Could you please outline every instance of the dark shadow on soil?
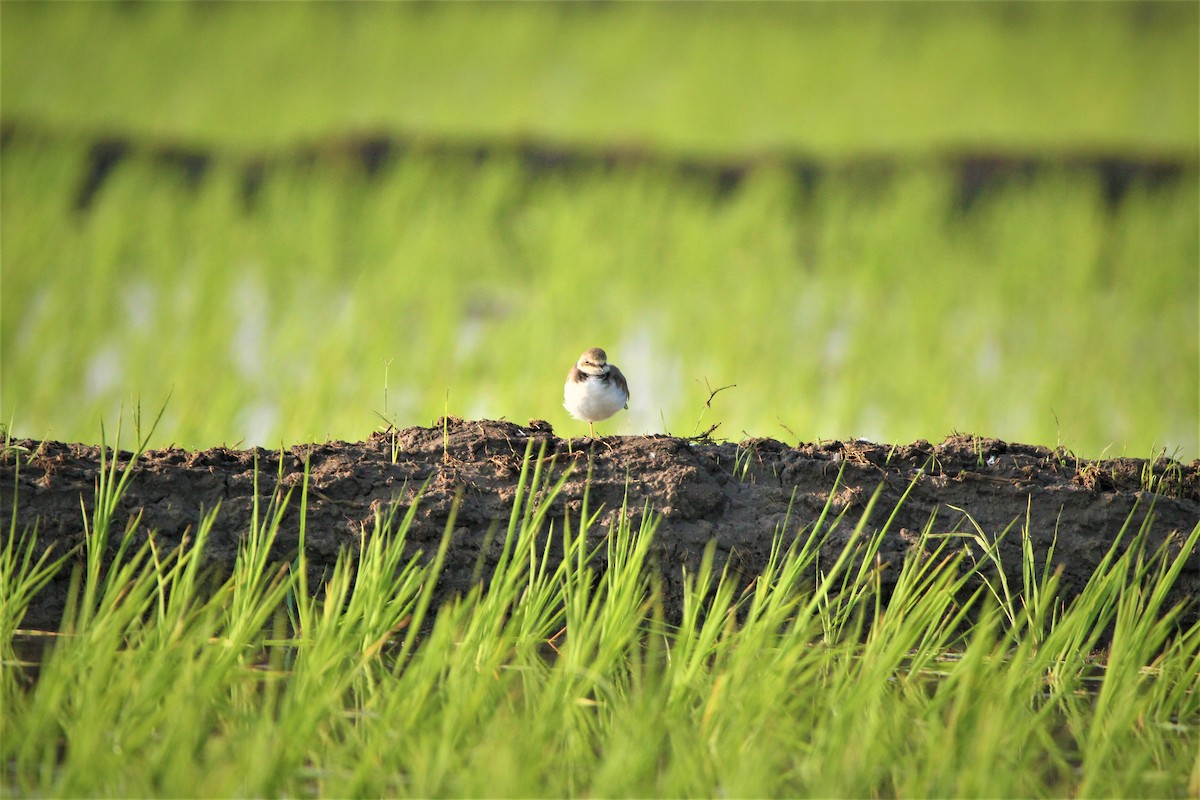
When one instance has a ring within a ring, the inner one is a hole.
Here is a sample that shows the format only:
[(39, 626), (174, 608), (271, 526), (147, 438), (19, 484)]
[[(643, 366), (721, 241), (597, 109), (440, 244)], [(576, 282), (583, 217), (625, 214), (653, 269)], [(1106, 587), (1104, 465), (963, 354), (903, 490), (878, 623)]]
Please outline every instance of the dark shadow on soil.
[[(378, 177), (391, 161), (412, 155), (482, 164), (495, 157), (518, 164), (527, 179), (555, 175), (568, 177), (646, 166), (708, 185), (716, 201), (733, 196), (746, 177), (765, 164), (783, 167), (793, 175), (802, 195), (810, 195), (822, 181), (886, 182), (900, 166), (915, 159), (877, 154), (837, 160), (788, 151), (772, 151), (744, 157), (686, 156), (635, 145), (597, 146), (527, 137), (489, 139), (440, 138), (379, 131), (369, 131), (299, 143), (272, 151), (247, 154), (194, 143), (131, 135), (116, 131), (73, 136), (27, 121), (6, 120), (0, 127), (0, 149), (19, 141), (86, 143), (88, 153), (73, 204), (76, 211), (86, 213), (116, 170), (128, 160), (147, 159), (180, 175), (185, 186), (197, 188), (215, 164), (232, 165), (239, 173), (246, 210), (254, 210), (261, 187), (274, 170), (320, 163), (346, 165), (370, 178)], [(1136, 186), (1152, 191), (1194, 177), (1197, 166), (1194, 154), (1171, 152), (1155, 154), (1084, 150), (1044, 154), (994, 150), (948, 151), (920, 161), (941, 166), (956, 178), (955, 212), (967, 214), (984, 198), (1012, 184), (1027, 184), (1039, 175), (1066, 170), (1095, 181), (1107, 210), (1113, 213)]]
[[(207, 510), (220, 506), (205, 555), (218, 571), (232, 564), (241, 538), (251, 525), (256, 471), (263, 506), (279, 488), (295, 487), (273, 556), (288, 561), (296, 552), (300, 497), (306, 459), (310, 472), (306, 520), (306, 548), (315, 587), (342, 549), (357, 550), (364, 531), (370, 533), (376, 513), (397, 504), (407, 509), (422, 491), (409, 546), (431, 554), (437, 547), (458, 491), (463, 495), (437, 598), (446, 599), (472, 586), (482, 559), (485, 577), (501, 552), (496, 535), (506, 528), (527, 446), (545, 450), (548, 472), (555, 477), (574, 469), (551, 507), (550, 518), (578, 520), (590, 470), (589, 507), (601, 511), (593, 533), (598, 543), (621, 510), (637, 522), (646, 506), (661, 518), (654, 545), (669, 617), (677, 615), (684, 568), (695, 571), (709, 542), (715, 542), (717, 570), (728, 564), (743, 582), (750, 582), (766, 563), (777, 529), (789, 537), (806, 534), (827, 505), (846, 519), (825, 543), (824, 563), (832, 563), (878, 487), (882, 491), (866, 528), (880, 530), (911, 485), (911, 492), (893, 517), (880, 552), (885, 597), (899, 565), (932, 517), (934, 533), (974, 532), (970, 518), (991, 538), (1012, 526), (999, 551), (1011, 584), (1020, 587), (1021, 537), (1025, 525), (1040, 564), (1053, 545), (1053, 567), (1062, 569), (1062, 597), (1079, 592), (1128, 520), (1127, 540), (1151, 513), (1149, 545), (1179, 552), (1183, 536), (1200, 523), (1200, 463), (1130, 459), (1084, 461), (1065, 452), (961, 434), (934, 445), (923, 441), (901, 446), (836, 441), (790, 447), (769, 438), (722, 444), (662, 436), (564, 440), (541, 420), (522, 426), (506, 422), (449, 420), (444, 440), (442, 424), (374, 434), (367, 442), (299, 445), (281, 453), (264, 450), (150, 451), (137, 460), (113, 527), (115, 540), (131, 517), (141, 513), (138, 542), (154, 530), (161, 553), (177, 545)], [(0, 518), (6, 538), (16, 496), (16, 531), (37, 525), (39, 544), (63, 552), (81, 544), (84, 529), (81, 505), (92, 512), (101, 451), (95, 446), (16, 440), (0, 459)], [(66, 600), (68, 568), (36, 598), (23, 624), (25, 628), (56, 629)], [(1200, 619), (1200, 554), (1191, 551), (1168, 604), (1188, 602), (1184, 623)], [(966, 537), (959, 541), (979, 558), (981, 550)]]

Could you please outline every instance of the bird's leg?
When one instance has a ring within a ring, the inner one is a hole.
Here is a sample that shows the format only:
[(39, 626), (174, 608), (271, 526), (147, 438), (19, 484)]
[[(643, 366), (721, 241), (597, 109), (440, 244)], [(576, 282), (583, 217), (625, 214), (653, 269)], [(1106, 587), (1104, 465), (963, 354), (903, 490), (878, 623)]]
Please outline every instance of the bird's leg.
[(593, 438), (594, 438), (595, 434), (594, 433), (594, 423), (590, 421), (589, 422), (589, 436)]

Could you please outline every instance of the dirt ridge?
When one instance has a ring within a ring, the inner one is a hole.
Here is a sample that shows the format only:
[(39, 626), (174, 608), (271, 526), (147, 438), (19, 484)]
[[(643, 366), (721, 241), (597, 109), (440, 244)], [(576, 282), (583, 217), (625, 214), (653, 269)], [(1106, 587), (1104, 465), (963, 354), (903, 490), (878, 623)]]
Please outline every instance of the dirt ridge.
[(462, 159), (478, 164), (495, 157), (516, 162), (528, 178), (550, 174), (568, 174), (651, 166), (710, 183), (717, 198), (730, 197), (755, 169), (767, 164), (787, 170), (805, 191), (832, 177), (878, 180), (892, 175), (906, 163), (919, 162), (944, 168), (956, 177), (956, 210), (967, 213), (988, 192), (1012, 183), (1023, 184), (1041, 174), (1063, 169), (1082, 172), (1094, 178), (1107, 210), (1117, 209), (1135, 185), (1156, 189), (1191, 177), (1198, 166), (1192, 154), (1172, 150), (1140, 152), (1079, 147), (1060, 152), (984, 148), (948, 149), (924, 158), (902, 153), (870, 152), (839, 156), (797, 152), (789, 147), (742, 155), (689, 155), (635, 143), (599, 145), (533, 136), (487, 138), (441, 137), (386, 130), (363, 130), (296, 142), (269, 150), (219, 146), (198, 140), (158, 137), (115, 130), (63, 131), (27, 119), (0, 123), (0, 149), (15, 141), (86, 145), (88, 152), (73, 203), (76, 212), (87, 211), (112, 175), (126, 161), (143, 158), (177, 174), (186, 186), (197, 188), (217, 164), (231, 165), (240, 173), (241, 195), (247, 210), (256, 207), (262, 187), (275, 171), (320, 163), (350, 165), (369, 178), (377, 176), (388, 163), (410, 155)]
[[(1136, 529), (1151, 512), (1149, 544), (1181, 550), (1182, 538), (1200, 522), (1200, 463), (1137, 459), (1081, 460), (1064, 451), (970, 435), (898, 445), (834, 441), (789, 446), (772, 439), (750, 439), (737, 444), (649, 435), (563, 440), (542, 420), (519, 425), (510, 422), (448, 418), (430, 426), (378, 432), (365, 441), (299, 445), (283, 452), (260, 449), (152, 450), (139, 457), (115, 518), (115, 537), (133, 515), (142, 515), (137, 538), (153, 530), (160, 547), (171, 548), (210, 510), (221, 505), (204, 557), (217, 567), (232, 564), (240, 538), (250, 525), (258, 469), (258, 496), (264, 504), (278, 488), (300, 487), (309, 466), (306, 547), (314, 587), (343, 548), (355, 549), (377, 513), (398, 504), (406, 510), (421, 492), (409, 547), (434, 552), (458, 492), (463, 492), (453, 538), (439, 585), (439, 600), (466, 590), (477, 578), (478, 565), (494, 566), (501, 545), (491, 533), (506, 527), (527, 448), (543, 453), (550, 476), (573, 470), (550, 507), (549, 518), (580, 517), (586, 482), (590, 510), (601, 510), (593, 532), (598, 542), (618, 513), (640, 518), (645, 507), (660, 517), (653, 553), (661, 571), (668, 614), (676, 613), (683, 569), (696, 570), (708, 543), (714, 542), (717, 569), (729, 564), (747, 582), (765, 566), (775, 532), (786, 524), (787, 536), (809, 530), (826, 506), (847, 516), (824, 545), (832, 558), (844, 543), (878, 487), (880, 494), (866, 527), (877, 531), (896, 510), (879, 555), (883, 562), (898, 566), (932, 516), (934, 532), (972, 532), (972, 521), (991, 537), (1013, 525), (999, 549), (1011, 582), (1020, 583), (1020, 529), (1027, 525), (1034, 552), (1043, 560), (1053, 544), (1053, 565), (1062, 569), (1062, 594), (1066, 599), (1080, 591), (1128, 519)], [(83, 541), (83, 506), (91, 512), (100, 465), (100, 447), (23, 439), (12, 442), (0, 460), (0, 519), (15, 519), (18, 532), (37, 523), (39, 542), (63, 552)], [(66, 599), (66, 572), (36, 597), (23, 626), (55, 629)], [(1183, 621), (1200, 620), (1200, 553), (1192, 551), (1168, 603), (1189, 602)], [(294, 492), (272, 555), (282, 562), (295, 554), (300, 491)], [(883, 570), (885, 595), (897, 570)], [(127, 467), (131, 453), (118, 453), (119, 463)], [(963, 537), (977, 559), (982, 551)]]

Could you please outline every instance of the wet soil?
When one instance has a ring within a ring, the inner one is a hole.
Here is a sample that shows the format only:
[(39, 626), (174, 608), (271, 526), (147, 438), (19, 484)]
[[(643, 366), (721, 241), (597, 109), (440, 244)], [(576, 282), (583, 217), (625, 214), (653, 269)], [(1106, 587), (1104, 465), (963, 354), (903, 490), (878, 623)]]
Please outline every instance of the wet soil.
[[(888, 528), (879, 554), (885, 598), (908, 551), (922, 547), (919, 534), (929, 523), (935, 533), (984, 531), (990, 539), (1012, 527), (998, 548), (1011, 586), (1020, 587), (1021, 532), (1026, 526), (1037, 561), (1062, 570), (1062, 596), (1069, 599), (1083, 587), (1128, 520), (1133, 534), (1150, 514), (1148, 545), (1180, 552), (1183, 536), (1200, 522), (1200, 464), (1135, 459), (1081, 460), (1064, 451), (960, 434), (936, 444), (883, 445), (859, 441), (832, 441), (791, 447), (769, 438), (726, 443), (659, 436), (562, 439), (546, 424), (454, 420), (377, 434), (363, 442), (302, 445), (284, 451), (217, 449), (196, 452), (173, 449), (149, 451), (129, 465), (129, 452), (117, 457), (133, 474), (116, 514), (111, 551), (129, 519), (141, 515), (135, 543), (153, 530), (161, 553), (181, 542), (205, 512), (220, 506), (204, 557), (220, 572), (229, 567), (250, 524), (256, 495), (263, 507), (278, 490), (295, 487), (272, 555), (281, 562), (295, 556), (305, 463), (310, 474), (305, 513), (305, 546), (314, 588), (342, 550), (355, 551), (372, 529), (376, 513), (411, 506), (421, 493), (408, 546), (428, 554), (436, 550), (457, 495), (461, 494), (452, 541), (437, 593), (439, 602), (486, 578), (498, 558), (527, 448), (544, 453), (544, 470), (556, 479), (571, 470), (549, 509), (550, 519), (579, 518), (586, 490), (589, 509), (600, 512), (591, 532), (597, 543), (622, 513), (637, 523), (646, 507), (660, 518), (652, 551), (661, 573), (668, 617), (677, 616), (684, 568), (695, 571), (711, 541), (718, 569), (728, 564), (740, 582), (750, 582), (766, 564), (776, 532), (805, 535), (826, 508), (845, 517), (823, 546), (822, 563), (831, 564), (879, 489), (866, 529)], [(16, 531), (37, 524), (38, 542), (62, 553), (82, 543), (84, 511), (93, 509), (101, 452), (95, 446), (19, 440), (0, 457), (0, 537), (9, 537), (15, 496)], [(23, 624), (25, 628), (56, 629), (66, 600), (69, 569), (36, 597)], [(1185, 623), (1200, 618), (1200, 553), (1191, 551), (1168, 603), (1186, 602)], [(965, 536), (953, 542), (981, 559), (979, 544)]]
[[(81, 138), (25, 121), (7, 119), (0, 126), (0, 150), (18, 142), (86, 147), (73, 204), (76, 211), (87, 212), (115, 174), (128, 163), (141, 160), (176, 174), (185, 186), (195, 188), (208, 178), (217, 163), (235, 170), (240, 176), (241, 198), (248, 211), (257, 207), (264, 185), (279, 171), (321, 163), (348, 167), (372, 180), (383, 174), (394, 161), (411, 156), (481, 162), (493, 157), (518, 166), (526, 179), (644, 167), (709, 184), (716, 199), (731, 197), (754, 171), (765, 164), (788, 171), (805, 193), (825, 180), (876, 181), (894, 174), (906, 160), (876, 156), (846, 159), (820, 159), (779, 151), (740, 157), (688, 156), (630, 145), (608, 146), (561, 142), (525, 136), (501, 140), (428, 137), (376, 131), (322, 138), (264, 152), (250, 153), (112, 131)], [(945, 170), (955, 180), (955, 210), (968, 214), (982, 197), (1009, 184), (1026, 182), (1040, 175), (1068, 170), (1094, 183), (1107, 210), (1115, 211), (1135, 187), (1158, 189), (1192, 178), (1197, 168), (1194, 159), (1173, 154), (1114, 153), (1078, 148), (1050, 155), (980, 150), (935, 154), (929, 164)]]

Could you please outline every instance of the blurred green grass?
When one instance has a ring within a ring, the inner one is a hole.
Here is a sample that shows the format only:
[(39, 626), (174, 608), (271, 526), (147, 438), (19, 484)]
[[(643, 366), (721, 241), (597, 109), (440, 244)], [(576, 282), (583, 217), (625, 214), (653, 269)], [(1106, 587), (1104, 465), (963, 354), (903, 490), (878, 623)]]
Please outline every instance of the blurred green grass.
[[(84, 440), (129, 404), (170, 402), (157, 442), (191, 446), (363, 437), (383, 414), (402, 425), (427, 423), (445, 411), (469, 417), (548, 418), (562, 434), (580, 430), (560, 408), (562, 375), (583, 348), (600, 344), (631, 378), (634, 404), (602, 431), (692, 433), (720, 421), (719, 435), (908, 440), (961, 430), (1073, 448), (1082, 455), (1199, 454), (1196, 5), (1186, 4), (724, 5), (8, 4), (1, 6), (4, 141), (0, 188), (2, 302), (0, 412), (18, 434)], [(646, 146), (663, 157), (538, 171), (501, 146), (486, 157), (414, 147), (369, 177), (352, 158), (288, 156), (317, 140), (360, 132), (485, 143), (530, 137), (563, 145)], [(989, 187), (966, 213), (946, 153), (1031, 153), (1065, 165)], [(1136, 182), (1116, 209), (1106, 206), (1098, 175), (1064, 158), (1082, 153), (1177, 159), (1179, 178), (1156, 186)], [(73, 209), (96, 135), (134, 143), (85, 212)], [(754, 167), (732, 190), (671, 160), (689, 152), (752, 160)], [(211, 166), (195, 186), (152, 156), (154, 146), (210, 148)], [(268, 170), (252, 210), (244, 204), (244, 166), (249, 155), (283, 155)], [(809, 153), (831, 167), (809, 187), (778, 154)], [(888, 169), (838, 169), (878, 153), (892, 153)], [(738, 384), (706, 408), (707, 388)]]
[(725, 436), (936, 438), (956, 429), (1100, 452), (1148, 455), (1154, 446), (1194, 453), (1197, 374), (1196, 176), (1152, 193), (1136, 187), (1116, 212), (1107, 211), (1097, 185), (1064, 171), (986, 194), (967, 215), (956, 211), (955, 176), (934, 166), (906, 169), (871, 186), (829, 178), (808, 193), (790, 171), (762, 166), (725, 197), (713, 182), (647, 165), (537, 176), (523, 171), (515, 160), (412, 156), (392, 161), (372, 180), (351, 163), (321, 162), (272, 173), (251, 213), (243, 205), (239, 170), (218, 166), (193, 190), (150, 158), (132, 158), (117, 168), (89, 211), (75, 216), (65, 210), (86, 153), (15, 139), (3, 170), (4, 224), (3, 408), (30, 435), (87, 439), (134, 396), (153, 406), (174, 391), (161, 432), (178, 444), (364, 437), (383, 412), (401, 424), (427, 423), (444, 411), (471, 417), (547, 418), (563, 433), (578, 429), (561, 408), (561, 378), (582, 348), (602, 344), (631, 379), (632, 410), (601, 427), (607, 432), (694, 432), (710, 384), (738, 386), (718, 396), (702, 424), (722, 421)]
[(876, 152), (915, 154), (958, 148), (1057, 151), (1069, 149), (1192, 155), (1198, 138), (1197, 35), (1200, 19), (1195, 3), (700, 3), (640, 4), (100, 3), (4, 3), (0, 31), (4, 118), (38, 121), (59, 130), (118, 133), (258, 150), (359, 130), (451, 137), (499, 138), (524, 136), (576, 143), (613, 143), (701, 153), (742, 153), (787, 148), (827, 158)]

